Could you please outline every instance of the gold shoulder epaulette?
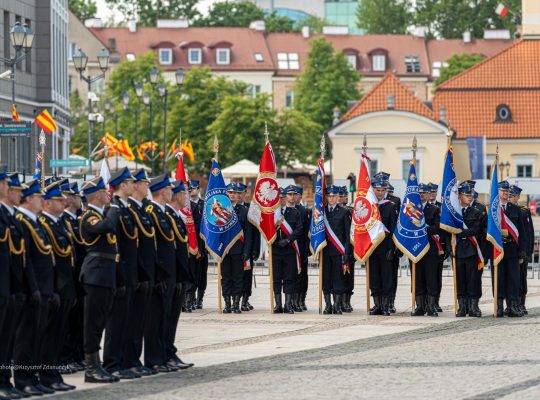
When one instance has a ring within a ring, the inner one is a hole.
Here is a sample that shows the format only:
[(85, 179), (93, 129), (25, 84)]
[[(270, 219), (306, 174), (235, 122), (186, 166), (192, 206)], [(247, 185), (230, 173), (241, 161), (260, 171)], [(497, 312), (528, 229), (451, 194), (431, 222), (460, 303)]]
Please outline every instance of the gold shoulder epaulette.
[(154, 206), (152, 205), (148, 205), (145, 210), (146, 210), (146, 212), (152, 213), (154, 208)]

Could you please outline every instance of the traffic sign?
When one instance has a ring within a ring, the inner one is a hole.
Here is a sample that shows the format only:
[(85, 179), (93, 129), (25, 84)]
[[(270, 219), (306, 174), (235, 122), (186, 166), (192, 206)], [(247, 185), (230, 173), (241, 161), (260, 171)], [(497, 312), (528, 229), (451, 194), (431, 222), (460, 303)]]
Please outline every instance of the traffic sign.
[(14, 138), (29, 137), (31, 136), (32, 128), (31, 122), (23, 121), (0, 121), (0, 137), (7, 138)]
[(71, 167), (83, 167), (87, 166), (87, 159), (51, 159), (50, 162), (50, 168)]

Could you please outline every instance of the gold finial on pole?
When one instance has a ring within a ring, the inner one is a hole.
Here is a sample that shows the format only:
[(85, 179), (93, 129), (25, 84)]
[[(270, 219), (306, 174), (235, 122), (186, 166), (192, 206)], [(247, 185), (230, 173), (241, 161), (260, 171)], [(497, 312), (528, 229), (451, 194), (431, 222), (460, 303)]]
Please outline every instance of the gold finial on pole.
[(215, 153), (214, 158), (216, 161), (217, 163), (218, 159), (218, 155), (219, 145), (218, 139), (216, 134), (215, 136), (213, 145), (214, 153)]
[(179, 132), (179, 143), (181, 149), (182, 143), (182, 130), (180, 127)]
[(452, 129), (448, 129), (446, 133), (447, 137), (447, 145), (449, 149), (451, 147), (452, 139), (452, 134), (453, 134), (451, 130)]
[(364, 134), (363, 139), (363, 152), (365, 156), (367, 153), (367, 136), (368, 135)]
[(324, 158), (325, 156), (326, 146), (325, 141), (325, 137), (324, 132), (321, 138), (320, 145), (321, 157)]
[(416, 136), (414, 136), (412, 146), (413, 158), (416, 159), (417, 145), (417, 140)]
[(267, 123), (265, 120), (265, 143), (268, 143), (269, 141), (269, 135)]
[(39, 143), (41, 147), (41, 185), (43, 189), (45, 186), (45, 155), (46, 137), (43, 129), (42, 128), (39, 137)]

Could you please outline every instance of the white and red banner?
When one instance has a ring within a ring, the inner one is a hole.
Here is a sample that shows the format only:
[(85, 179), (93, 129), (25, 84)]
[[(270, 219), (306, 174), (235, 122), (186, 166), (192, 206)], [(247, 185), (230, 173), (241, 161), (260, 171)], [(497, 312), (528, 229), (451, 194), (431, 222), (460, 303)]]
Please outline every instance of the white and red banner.
[[(296, 257), (297, 271), (299, 275), (301, 272), (301, 267), (302, 265), (301, 260), (300, 253), (297, 241), (296, 240), (291, 243), (291, 244), (294, 250), (295, 250)], [(281, 229), (286, 235), (288, 237), (292, 234), (293, 230), (292, 228), (287, 221), (286, 221), (284, 217), (281, 222)]]
[(248, 213), (248, 220), (257, 227), (268, 244), (272, 244), (276, 237), (276, 226), (281, 218), (279, 187), (276, 178), (276, 164), (273, 151), (269, 141), (267, 141), (261, 158), (258, 177), (256, 182), (252, 199)]
[(186, 207), (179, 210), (182, 219), (186, 227), (188, 238), (188, 250), (190, 254), (197, 256), (199, 253), (198, 241), (193, 214), (191, 208), (189, 192), (188, 187), (189, 186), (185, 169), (183, 161), (183, 155), (181, 152), (177, 154), (178, 162), (176, 170), (175, 178), (183, 181), (185, 187), (186, 195)]
[(504, 4), (500, 3), (499, 3), (495, 10), (496, 14), (500, 16), (500, 17), (504, 17), (507, 15), (508, 11), (508, 9)]
[(354, 254), (356, 259), (360, 261), (365, 261), (380, 243), (384, 240), (386, 235), (385, 228), (380, 216), (378, 205), (378, 200), (372, 188), (369, 173), (369, 159), (366, 155), (362, 155), (357, 187), (357, 196), (354, 204), (350, 236), (350, 239), (354, 246)]
[(509, 235), (513, 237), (514, 242), (519, 245), (519, 232), (517, 228), (509, 218), (505, 215), (504, 210), (501, 206), (501, 226), (503, 234), (506, 231)]

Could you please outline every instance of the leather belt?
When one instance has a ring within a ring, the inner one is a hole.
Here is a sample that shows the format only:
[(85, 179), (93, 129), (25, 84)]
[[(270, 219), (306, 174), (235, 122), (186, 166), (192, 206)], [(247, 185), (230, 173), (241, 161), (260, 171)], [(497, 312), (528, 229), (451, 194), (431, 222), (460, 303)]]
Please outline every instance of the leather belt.
[(103, 258), (111, 260), (114, 260), (115, 262), (119, 262), (119, 254), (108, 253), (102, 252), (97, 252), (93, 251), (87, 253), (87, 256), (90, 256)]

